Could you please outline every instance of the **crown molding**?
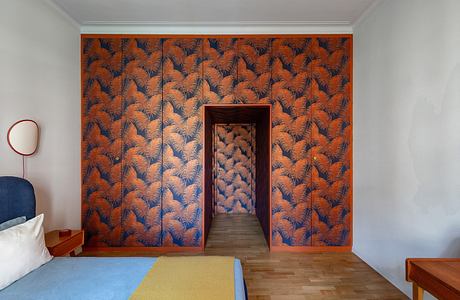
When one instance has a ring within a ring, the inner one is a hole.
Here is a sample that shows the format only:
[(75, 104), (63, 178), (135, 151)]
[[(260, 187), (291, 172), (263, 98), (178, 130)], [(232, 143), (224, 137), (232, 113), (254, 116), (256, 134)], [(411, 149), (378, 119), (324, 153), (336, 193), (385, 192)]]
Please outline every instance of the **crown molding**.
[(298, 22), (294, 21), (276, 22), (270, 22), (245, 21), (241, 22), (87, 22), (80, 27), (81, 34), (349, 34), (353, 32), (353, 26), (348, 22), (339, 21), (321, 22)]
[(44, 3), (54, 10), (56, 12), (62, 16), (67, 20), (68, 20), (73, 27), (77, 29), (81, 30), (81, 24), (77, 21), (69, 14), (57, 4), (54, 1), (50, 0), (45, 0)]
[(384, 1), (380, 0), (375, 0), (375, 1), (371, 3), (357, 19), (352, 22), (352, 28), (355, 28), (361, 24), (364, 20), (368, 18), (371, 13)]

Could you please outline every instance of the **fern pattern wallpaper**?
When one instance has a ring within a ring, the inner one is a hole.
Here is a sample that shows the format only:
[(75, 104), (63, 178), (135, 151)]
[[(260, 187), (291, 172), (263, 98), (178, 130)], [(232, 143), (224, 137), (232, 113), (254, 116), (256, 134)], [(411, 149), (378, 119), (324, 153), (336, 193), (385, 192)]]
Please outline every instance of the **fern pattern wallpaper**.
[(312, 39), (275, 39), (272, 44), (272, 76), (271, 80), (272, 116), (272, 187), (273, 191), (272, 200), (272, 237), (274, 246), (287, 245), (298, 246), (311, 244), (311, 215), (312, 211), (311, 188), (311, 166), (308, 154), (311, 126), (311, 118), (310, 79), (308, 49)]
[(216, 124), (214, 131), (214, 146), (215, 160), (213, 172), (213, 176), (215, 193), (214, 193), (216, 209), (216, 213), (244, 213), (255, 214), (255, 170), (256, 172), (255, 163), (255, 132), (256, 128), (255, 124)]
[(178, 246), (199, 247), (203, 241), (202, 223), (203, 127), (202, 104), (269, 103), (272, 107), (272, 246), (351, 246), (352, 164), (352, 87), (352, 36), (260, 37), (261, 38), (227, 37), (223, 38), (89, 37), (82, 37), (82, 224), (87, 234), (87, 246)]
[(200, 108), (203, 103), (202, 90), (201, 86), (202, 78), (201, 64), (202, 60), (202, 39), (166, 39), (163, 43), (163, 158), (163, 207), (162, 212), (163, 246), (200, 246), (202, 234), (201, 223), (202, 213), (200, 203), (203, 192), (202, 187), (202, 130), (203, 120), (201, 120)]
[(312, 114), (311, 135), (309, 152), (313, 159), (312, 175), (312, 197), (313, 201), (312, 228), (312, 244), (316, 246), (330, 246), (351, 245), (351, 234), (352, 222), (351, 218), (352, 190), (352, 87), (351, 82), (352, 60), (352, 39), (345, 39), (331, 38), (327, 39), (312, 39), (310, 44), (311, 50), (311, 88)]
[(205, 103), (228, 104), (237, 103), (235, 96), (235, 91), (237, 80), (237, 43), (238, 39), (234, 38), (222, 38), (220, 39), (203, 39), (203, 61), (202, 65), (203, 71), (203, 99)]
[(121, 154), (122, 143), (121, 134), (122, 102), (121, 89), (122, 85), (121, 46), (121, 40), (86, 39), (82, 45), (82, 145), (82, 225), (86, 231), (88, 244), (96, 246), (120, 246), (121, 238), (122, 183), (121, 178)]
[(122, 39), (122, 56), (123, 76), (122, 95), (123, 99), (122, 108), (122, 198), (122, 228), (121, 245), (130, 247), (143, 246), (161, 246), (161, 194), (162, 142), (161, 125), (162, 115), (162, 43), (160, 39)]

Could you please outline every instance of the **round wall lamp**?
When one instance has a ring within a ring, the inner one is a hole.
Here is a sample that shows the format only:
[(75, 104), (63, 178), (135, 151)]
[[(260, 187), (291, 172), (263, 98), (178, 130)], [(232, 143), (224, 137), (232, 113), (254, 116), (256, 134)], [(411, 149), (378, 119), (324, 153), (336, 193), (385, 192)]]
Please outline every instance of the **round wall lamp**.
[(25, 175), (25, 166), (24, 157), (33, 155), (37, 150), (38, 146), (39, 134), (39, 129), (38, 125), (35, 121), (28, 119), (24, 119), (16, 122), (9, 128), (7, 136), (7, 140), (9, 145), (17, 154), (22, 155), (23, 159), (23, 178)]

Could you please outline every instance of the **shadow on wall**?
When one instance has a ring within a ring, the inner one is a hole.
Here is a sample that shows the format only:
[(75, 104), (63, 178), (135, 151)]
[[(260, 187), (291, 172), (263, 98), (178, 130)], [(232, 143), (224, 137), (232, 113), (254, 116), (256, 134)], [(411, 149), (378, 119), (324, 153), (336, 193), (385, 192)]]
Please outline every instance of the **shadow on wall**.
[[(460, 64), (457, 64), (448, 78), (440, 103), (435, 103), (426, 97), (417, 101), (415, 105), (409, 140), (409, 147), (418, 184), (418, 188), (413, 201), (423, 212), (427, 212), (434, 208), (442, 209), (443, 213), (448, 216), (452, 216), (460, 212), (460, 181), (457, 176), (460, 172), (460, 125), (459, 121), (460, 111)], [(456, 131), (457, 135), (451, 136)]]
[[(442, 254), (441, 257), (445, 257), (449, 258), (451, 257), (456, 258), (460, 258), (460, 237), (456, 237), (458, 238), (453, 239), (450, 243), (446, 249)], [(458, 229), (459, 228), (455, 229), (458, 230)]]
[(36, 213), (39, 214), (43, 212), (45, 215), (44, 223), (45, 231), (50, 231), (49, 224), (65, 224), (64, 220), (54, 220), (53, 217), (60, 215), (55, 213), (53, 208), (49, 184), (50, 183), (43, 180), (31, 178), (30, 179), (26, 178), (28, 180), (33, 184), (36, 200)]

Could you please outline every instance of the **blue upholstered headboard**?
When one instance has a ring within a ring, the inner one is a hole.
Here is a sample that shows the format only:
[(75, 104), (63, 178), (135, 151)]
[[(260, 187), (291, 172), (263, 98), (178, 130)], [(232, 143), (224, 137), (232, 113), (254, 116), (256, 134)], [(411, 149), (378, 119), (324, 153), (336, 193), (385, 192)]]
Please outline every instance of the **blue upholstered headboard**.
[(36, 209), (36, 204), (34, 190), (32, 184), (28, 181), (22, 178), (7, 176), (0, 176), (0, 223), (1, 223), (19, 216), (26, 216), (27, 220), (35, 217)]

